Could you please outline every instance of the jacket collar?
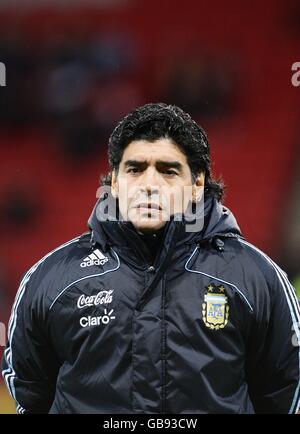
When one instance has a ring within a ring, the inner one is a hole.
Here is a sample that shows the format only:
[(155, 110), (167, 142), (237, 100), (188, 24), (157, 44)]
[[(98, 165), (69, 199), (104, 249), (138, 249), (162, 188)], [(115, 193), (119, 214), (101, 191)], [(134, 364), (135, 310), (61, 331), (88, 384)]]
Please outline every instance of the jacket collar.
[[(187, 232), (187, 221), (182, 215), (172, 216), (170, 220), (165, 225), (162, 236), (162, 245), (163, 249), (170, 250), (176, 245), (177, 247), (182, 244), (192, 244), (207, 241), (211, 241), (216, 237), (233, 237), (242, 236), (240, 229), (235, 218), (229, 209), (212, 197), (205, 199), (204, 206), (197, 211), (195, 215), (195, 220), (191, 223), (196, 223), (203, 220), (204, 213), (204, 223), (199, 231)], [(142, 242), (140, 236), (131, 222), (120, 221), (113, 217), (106, 214), (104, 219), (100, 205), (104, 198), (102, 194), (96, 203), (88, 221), (88, 226), (92, 233), (93, 240), (99, 243), (105, 252), (109, 246), (115, 246), (121, 249), (127, 249), (135, 252), (136, 256), (141, 256), (145, 258), (149, 258), (149, 251), (146, 244)]]

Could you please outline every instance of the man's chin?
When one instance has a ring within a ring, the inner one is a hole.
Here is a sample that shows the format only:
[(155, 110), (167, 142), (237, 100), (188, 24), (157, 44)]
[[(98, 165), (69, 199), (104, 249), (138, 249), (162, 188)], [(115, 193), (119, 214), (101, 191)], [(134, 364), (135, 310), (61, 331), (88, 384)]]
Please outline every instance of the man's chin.
[(143, 219), (140, 220), (135, 220), (131, 221), (133, 225), (137, 231), (145, 233), (158, 231), (159, 230), (166, 225), (166, 221), (160, 221), (148, 219), (149, 220)]

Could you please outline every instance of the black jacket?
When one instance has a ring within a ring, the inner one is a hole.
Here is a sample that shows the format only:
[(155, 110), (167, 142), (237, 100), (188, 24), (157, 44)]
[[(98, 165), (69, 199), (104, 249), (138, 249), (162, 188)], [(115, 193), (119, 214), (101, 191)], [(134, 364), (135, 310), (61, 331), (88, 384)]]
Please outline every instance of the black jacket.
[(200, 232), (185, 232), (184, 222), (172, 220), (165, 225), (162, 244), (153, 264), (148, 248), (130, 223), (113, 221), (100, 223), (96, 217), (96, 206), (89, 220), (90, 231), (68, 242), (46, 255), (23, 276), (15, 301), (9, 326), (9, 340), (3, 358), (3, 375), (20, 413), (252, 413), (256, 412), (295, 413), (299, 407), (299, 305), (286, 274), (267, 256), (243, 238), (232, 212), (210, 197), (205, 204), (205, 226)]

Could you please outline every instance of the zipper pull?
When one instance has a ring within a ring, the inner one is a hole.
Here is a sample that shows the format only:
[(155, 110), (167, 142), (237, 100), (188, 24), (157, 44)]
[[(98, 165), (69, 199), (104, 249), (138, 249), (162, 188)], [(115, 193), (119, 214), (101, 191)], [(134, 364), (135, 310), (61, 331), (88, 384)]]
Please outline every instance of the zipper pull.
[(155, 267), (151, 265), (151, 267), (150, 265), (147, 269), (147, 273), (148, 272), (152, 273), (156, 271)]

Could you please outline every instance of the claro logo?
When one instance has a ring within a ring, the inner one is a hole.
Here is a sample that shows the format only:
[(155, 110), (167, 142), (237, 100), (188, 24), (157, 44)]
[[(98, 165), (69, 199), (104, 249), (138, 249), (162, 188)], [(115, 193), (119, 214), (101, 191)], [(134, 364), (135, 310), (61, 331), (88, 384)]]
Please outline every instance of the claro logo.
[(292, 74), (291, 81), (291, 82), (294, 87), (296, 87), (300, 86), (300, 62), (296, 62), (292, 64), (291, 71), (295, 73)]

